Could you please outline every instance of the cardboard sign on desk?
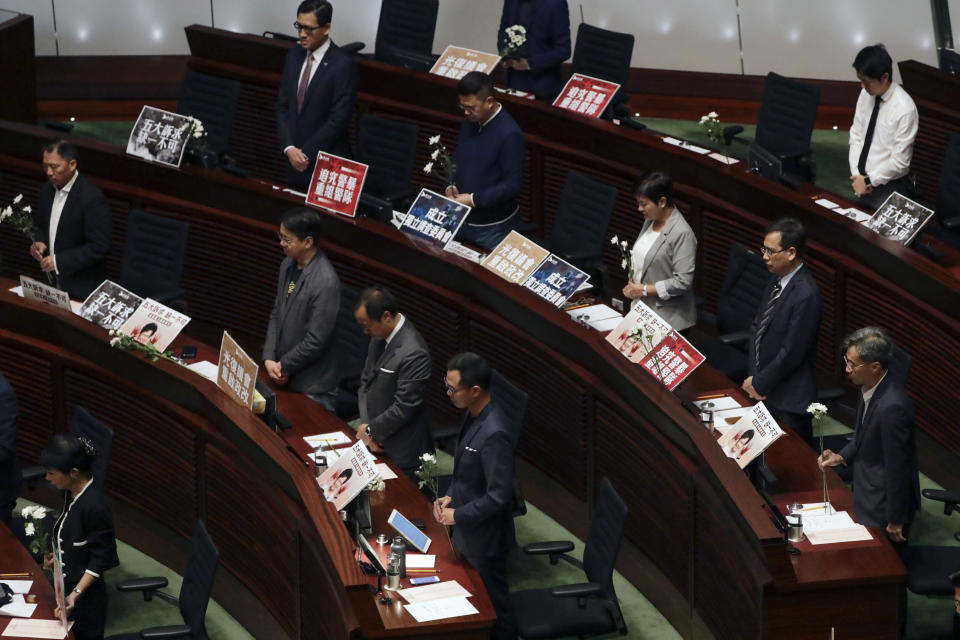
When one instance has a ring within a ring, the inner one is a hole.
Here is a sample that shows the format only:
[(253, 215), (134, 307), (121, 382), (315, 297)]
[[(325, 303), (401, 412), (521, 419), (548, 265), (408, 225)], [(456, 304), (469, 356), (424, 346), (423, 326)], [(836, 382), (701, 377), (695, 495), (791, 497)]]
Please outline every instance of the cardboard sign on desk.
[(501, 58), (498, 54), (488, 53), (452, 45), (448, 45), (431, 69), (430, 73), (458, 80), (471, 71), (490, 73), (497, 65)]
[(551, 253), (530, 276), (524, 281), (523, 286), (549, 302), (559, 307), (563, 306), (570, 297), (588, 280), (589, 276), (578, 268)]
[(553, 106), (591, 117), (599, 118), (621, 86), (619, 84), (581, 74), (575, 73), (569, 79), (563, 89), (553, 103)]
[(358, 441), (348, 448), (341, 449), (342, 455), (316, 480), (322, 490), (326, 499), (333, 502), (338, 511), (342, 509), (352, 500), (378, 476), (375, 459), (370, 453), (362, 441)]
[(740, 468), (744, 468), (765, 450), (784, 433), (762, 402), (752, 407), (749, 413), (745, 415), (722, 436), (716, 441), (726, 455), (736, 461)]
[(406, 214), (400, 227), (400, 231), (412, 237), (443, 249), (451, 242), (471, 211), (471, 207), (459, 203), (442, 195), (423, 188)]
[(641, 366), (662, 383), (667, 389), (672, 391), (681, 383), (699, 366), (705, 361), (705, 356), (701, 353), (681, 335), (674, 331), (666, 337), (640, 361)]
[(187, 116), (144, 105), (130, 134), (126, 149), (126, 153), (149, 161), (176, 168), (180, 166), (184, 152), (193, 132), (194, 122)]
[(225, 330), (223, 333), (218, 364), (217, 386), (235, 401), (245, 407), (249, 408), (253, 406), (258, 369), (257, 362), (248, 356), (245, 352)]
[(651, 308), (641, 301), (637, 301), (635, 305), (611, 333), (607, 335), (606, 340), (616, 348), (626, 357), (634, 362), (639, 362), (674, 329), (669, 324)]
[(33, 300), (43, 304), (50, 305), (68, 311), (72, 311), (69, 294), (56, 288), (23, 275), (21, 275), (20, 279), (22, 294), (25, 299)]
[(315, 206), (331, 212), (351, 217), (355, 217), (365, 179), (368, 169), (368, 165), (320, 151), (318, 154), (310, 185), (305, 200), (306, 204)]
[(493, 250), (481, 263), (483, 267), (491, 271), (500, 277), (514, 284), (519, 284), (525, 281), (547, 257), (550, 252), (546, 249), (534, 243), (516, 231), (512, 231)]
[(191, 318), (149, 298), (142, 301), (137, 309), (119, 329), (122, 333), (131, 337), (142, 344), (151, 344), (159, 351), (164, 351), (186, 325)]
[(107, 330), (118, 330), (141, 304), (143, 298), (119, 285), (109, 280), (105, 280), (86, 299), (80, 308), (79, 315)]
[(923, 206), (899, 193), (893, 192), (883, 203), (871, 218), (863, 223), (868, 228), (887, 238), (908, 246), (934, 214), (933, 210)]

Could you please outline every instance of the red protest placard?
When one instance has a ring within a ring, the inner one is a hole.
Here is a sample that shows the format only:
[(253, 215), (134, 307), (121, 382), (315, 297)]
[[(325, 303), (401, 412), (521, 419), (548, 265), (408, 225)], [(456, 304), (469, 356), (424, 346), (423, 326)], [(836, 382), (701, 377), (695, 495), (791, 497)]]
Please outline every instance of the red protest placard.
[(368, 166), (358, 162), (320, 151), (318, 155), (306, 199), (306, 203), (329, 211), (351, 217), (355, 217)]
[(579, 74), (573, 74), (553, 103), (554, 106), (592, 117), (599, 118), (606, 108), (619, 88), (619, 84)]
[(676, 330), (668, 335), (640, 361), (641, 366), (652, 375), (660, 380), (668, 390), (673, 390), (695, 369), (704, 362), (705, 356), (697, 350), (681, 335)]

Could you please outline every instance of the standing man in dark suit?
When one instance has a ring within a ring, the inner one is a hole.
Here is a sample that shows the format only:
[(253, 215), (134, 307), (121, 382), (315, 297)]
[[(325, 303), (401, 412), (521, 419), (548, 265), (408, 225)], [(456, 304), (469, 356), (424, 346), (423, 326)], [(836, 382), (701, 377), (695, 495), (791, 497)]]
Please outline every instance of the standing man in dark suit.
[(809, 268), (802, 262), (805, 251), (805, 230), (800, 222), (789, 217), (774, 221), (767, 229), (761, 251), (768, 270), (775, 276), (768, 285), (751, 329), (748, 356), (748, 376), (741, 385), (751, 398), (763, 401), (777, 420), (791, 427), (808, 442), (812, 442), (812, 417), (805, 409), (817, 398), (814, 372), (817, 337), (822, 315), (822, 305), (818, 287)]
[(431, 362), (427, 345), (409, 318), (400, 313), (397, 298), (384, 287), (375, 286), (362, 291), (354, 313), (357, 322), (371, 338), (358, 392), (360, 417), (359, 436), (372, 452), (384, 451), (412, 480), (420, 464), (420, 455), (434, 451), (428, 425), (424, 402), (431, 369)]
[(295, 391), (303, 393), (331, 412), (335, 410), (338, 380), (334, 345), (336, 320), (340, 302), (340, 282), (332, 264), (318, 246), (322, 225), (320, 215), (315, 211), (302, 207), (289, 210), (283, 214), (278, 235), (285, 257), (280, 268), (275, 302), (270, 317), (263, 353), (264, 366), (271, 380), (278, 385), (287, 385)]
[(517, 636), (516, 621), (510, 604), (506, 571), (506, 556), (516, 543), (512, 512), (514, 467), (513, 460), (513, 444), (509, 422), (492, 400), (490, 392), (492, 369), (482, 357), (474, 353), (468, 352), (455, 356), (448, 362), (445, 383), (447, 393), (456, 408), (466, 409), (455, 454), (453, 475), (447, 494), (435, 501), (434, 514), (437, 521), (446, 525), (453, 525), (453, 544), (481, 576), (497, 615), (493, 638), (514, 640)]
[(498, 50), (502, 50), (507, 41), (506, 28), (521, 24), (526, 30), (526, 44), (520, 49), (525, 55), (521, 59), (504, 61), (503, 65), (506, 69), (506, 84), (511, 88), (534, 94), (539, 99), (553, 101), (563, 87), (562, 63), (571, 56), (571, 43), (568, 5), (566, 0), (505, 0), (498, 35)]
[(77, 171), (78, 151), (74, 145), (63, 140), (56, 140), (43, 149), (43, 165), (48, 182), (41, 187), (35, 220), (36, 226), (35, 232), (36, 242), (30, 246), (30, 253), (40, 264), (42, 271), (57, 274), (59, 288), (69, 293), (72, 298), (85, 299), (105, 278), (104, 259), (109, 250), (112, 221), (110, 207), (101, 190)]
[(276, 104), (278, 136), (282, 151), (289, 161), (288, 180), (292, 186), (302, 190), (307, 190), (318, 152), (322, 151), (341, 156), (349, 155), (347, 129), (354, 106), (356, 94), (356, 76), (353, 60), (329, 40), (332, 16), (332, 4), (323, 0), (305, 0), (298, 6), (295, 27), (298, 32), (300, 46), (291, 49), (286, 58)]
[(12, 388), (4, 376), (0, 373), (0, 521), (10, 527), (12, 513), (21, 490), (22, 480), (21, 470), (19, 465), (17, 447), (17, 422), (19, 413), (17, 400)]
[(861, 388), (854, 439), (838, 453), (826, 449), (819, 458), (820, 467), (832, 467), (853, 461), (854, 495), (854, 509), (857, 522), (868, 526), (883, 527), (892, 541), (898, 544), (905, 543), (910, 522), (920, 506), (920, 493), (914, 431), (914, 410), (910, 398), (887, 372), (894, 355), (894, 344), (884, 330), (876, 327), (867, 327), (856, 331), (845, 339), (843, 344), (846, 372), (852, 382)]

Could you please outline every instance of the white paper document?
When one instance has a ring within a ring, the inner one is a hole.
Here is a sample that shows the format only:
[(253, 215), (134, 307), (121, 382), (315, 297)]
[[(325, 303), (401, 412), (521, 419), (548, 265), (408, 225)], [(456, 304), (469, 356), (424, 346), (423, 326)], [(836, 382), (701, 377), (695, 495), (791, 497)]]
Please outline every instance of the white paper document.
[(0, 607), (0, 615), (6, 616), (27, 618), (31, 617), (34, 611), (38, 605), (26, 603), (23, 595), (16, 593), (12, 595), (12, 601), (6, 605)]
[(15, 594), (28, 594), (33, 584), (33, 580), (18, 580), (0, 579), (0, 581), (8, 585)]
[(304, 440), (314, 449), (321, 446), (327, 448), (331, 448), (340, 445), (349, 445), (352, 441), (344, 432), (332, 432), (330, 433), (320, 434), (304, 437)]
[(710, 150), (702, 147), (697, 146), (685, 141), (671, 137), (666, 137), (662, 140), (668, 144), (669, 144), (683, 148), (694, 152), (703, 155), (710, 153)]
[[(10, 621), (5, 630), (3, 631), (2, 636), (8, 636), (34, 638), (53, 639), (58, 640), (64, 638), (67, 632), (59, 620), (47, 620), (19, 618)], [(74, 626), (71, 620), (68, 624), (68, 628)]]
[(450, 580), (423, 586), (404, 589), (397, 592), (400, 595), (408, 602), (412, 604), (437, 600), (455, 598), (466, 598), (472, 595), (455, 580)]
[(711, 398), (705, 398), (700, 400), (696, 400), (694, 403), (698, 408), (703, 409), (706, 403), (713, 403), (711, 409), (716, 412), (731, 409), (741, 408), (741, 406), (737, 400), (730, 396), (721, 396), (723, 397)]
[(752, 407), (739, 407), (723, 410), (715, 411), (713, 415), (713, 426), (719, 433), (724, 434), (738, 422), (741, 418), (752, 410)]
[(728, 165), (736, 164), (740, 161), (737, 158), (726, 156), (720, 153), (713, 152), (708, 155), (708, 157)]
[(839, 206), (838, 204), (824, 198), (819, 199), (815, 200), (815, 204), (819, 205), (826, 208), (833, 210), (838, 208)]
[(852, 207), (851, 208), (841, 209), (834, 209), (833, 212), (842, 215), (859, 223), (863, 223), (871, 219), (873, 214), (867, 213)]
[(380, 475), (381, 479), (385, 481), (391, 479), (395, 479), (398, 477), (387, 464), (383, 463), (377, 463), (376, 468)]
[(216, 382), (218, 370), (218, 364), (208, 361), (199, 361), (187, 365), (187, 368), (207, 379)]
[(805, 533), (835, 530), (846, 529), (850, 529), (858, 526), (845, 510), (831, 515), (809, 516), (805, 514), (802, 515), (802, 524)]
[(454, 240), (451, 240), (444, 250), (476, 264), (480, 264), (482, 256), (479, 252), (475, 251)]
[(467, 615), (478, 614), (478, 610), (464, 597), (455, 597), (412, 604), (405, 604), (404, 606), (417, 622), (425, 622)]
[(807, 532), (805, 527), (805, 533), (810, 542), (815, 545), (847, 542), (864, 541), (871, 541), (873, 537), (867, 528), (862, 525), (855, 525), (855, 526), (842, 529), (835, 529), (820, 531), (813, 531)]
[(596, 321), (591, 319), (588, 323), (590, 327), (602, 333), (606, 333), (614, 330), (619, 324), (622, 319), (619, 315), (618, 317), (613, 317)]
[[(436, 556), (432, 554), (405, 553), (406, 569), (434, 569)], [(444, 583), (435, 583), (439, 585)]]

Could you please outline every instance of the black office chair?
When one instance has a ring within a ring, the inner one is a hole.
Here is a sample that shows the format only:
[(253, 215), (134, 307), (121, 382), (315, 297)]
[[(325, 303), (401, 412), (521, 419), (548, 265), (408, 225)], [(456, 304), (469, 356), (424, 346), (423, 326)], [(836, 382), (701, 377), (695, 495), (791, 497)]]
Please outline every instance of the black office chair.
[[(72, 434), (89, 438), (94, 444), (97, 450), (97, 455), (93, 461), (91, 471), (95, 486), (98, 490), (103, 491), (111, 457), (114, 438), (114, 432), (80, 405), (74, 405), (71, 416), (68, 432)], [(44, 467), (34, 465), (24, 467), (22, 471), (23, 480), (30, 487), (45, 476)]]
[(234, 122), (241, 85), (239, 81), (213, 76), (188, 69), (185, 74), (181, 88), (176, 113), (197, 117), (202, 122), (206, 135), (206, 143), (211, 156), (203, 160), (204, 166), (218, 166), (220, 154), (229, 151), (229, 138)]
[(205, 616), (220, 556), (219, 551), (211, 539), (203, 522), (198, 520), (192, 537), (189, 557), (178, 598), (158, 590), (169, 585), (166, 577), (150, 577), (127, 580), (117, 584), (117, 589), (122, 592), (141, 591), (145, 602), (149, 602), (155, 596), (177, 605), (183, 620), (183, 625), (155, 627), (142, 630), (138, 633), (110, 636), (109, 640), (133, 640), (141, 638), (155, 638), (159, 639), (188, 638), (192, 640), (204, 640), (208, 638), (205, 626)]
[(629, 96), (626, 90), (628, 83), (635, 38), (632, 34), (615, 32), (581, 23), (578, 28), (575, 47), (571, 63), (571, 74), (577, 73), (617, 83), (621, 85), (604, 114), (621, 114)]
[(516, 591), (510, 594), (511, 603), (517, 617), (520, 636), (526, 639), (559, 637), (572, 635), (601, 634), (616, 632), (626, 636), (627, 631), (612, 580), (613, 571), (629, 509), (606, 477), (601, 483), (588, 537), (586, 541), (582, 563), (566, 554), (574, 549), (573, 543), (568, 541), (535, 543), (524, 546), (525, 553), (536, 555), (549, 555), (551, 565), (562, 559), (585, 572), (587, 582), (544, 589)]
[(180, 285), (189, 230), (189, 223), (148, 213), (138, 209), (131, 209), (128, 215), (123, 260), (119, 282), (124, 287), (142, 297), (148, 297), (170, 306), (174, 303), (184, 306), (186, 293)]
[(940, 228), (928, 227), (929, 231), (954, 247), (960, 248), (960, 133), (954, 132), (950, 136), (941, 171), (935, 209), (935, 214)]
[(359, 416), (358, 395), (361, 375), (366, 357), (370, 338), (363, 333), (363, 328), (358, 325), (354, 316), (354, 310), (360, 295), (359, 289), (341, 283), (340, 296), (340, 305), (335, 325), (335, 347), (339, 379), (338, 384), (338, 394), (336, 402), (336, 414), (345, 420), (351, 420)]
[(432, 50), (439, 6), (439, 0), (382, 0), (375, 46), (374, 58), (379, 61), (421, 71), (429, 71), (435, 61)]
[(416, 124), (387, 118), (368, 113), (360, 118), (357, 131), (355, 156), (357, 161), (370, 165), (360, 199), (360, 211), (368, 216), (377, 218), (384, 222), (390, 221), (381, 219), (387, 211), (406, 210), (417, 190), (411, 182), (415, 165), (419, 128)]
[(717, 340), (695, 345), (709, 363), (734, 381), (744, 380), (747, 373), (747, 356), (750, 327), (756, 314), (770, 276), (761, 256), (748, 250), (738, 243), (732, 243), (728, 259), (723, 284), (721, 288), (715, 321), (716, 328), (720, 335)]

